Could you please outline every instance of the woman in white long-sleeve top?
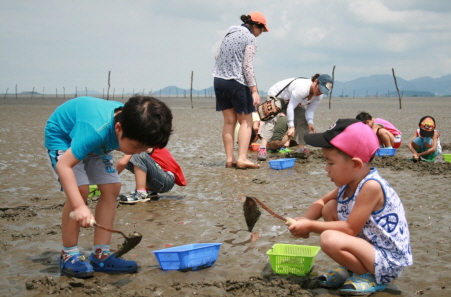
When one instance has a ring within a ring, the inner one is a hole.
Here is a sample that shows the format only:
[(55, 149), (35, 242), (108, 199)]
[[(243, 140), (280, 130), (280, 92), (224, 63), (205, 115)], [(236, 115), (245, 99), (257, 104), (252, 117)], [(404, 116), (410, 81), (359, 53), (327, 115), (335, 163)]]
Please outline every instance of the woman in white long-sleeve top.
[[(292, 139), (297, 143), (296, 153), (301, 153), (310, 154), (305, 147), (304, 135), (308, 133), (316, 133), (316, 129), (313, 121), (314, 117), (314, 113), (318, 105), (321, 101), (324, 95), (328, 96), (329, 92), (333, 85), (333, 80), (328, 74), (316, 74), (311, 79), (305, 78), (291, 78), (280, 81), (273, 85), (268, 91), (268, 96), (274, 96), (279, 93), (278, 98), (284, 99), (288, 103), (286, 113), (288, 124), (287, 136)], [(269, 139), (271, 139), (274, 127), (278, 117), (277, 115), (274, 119), (265, 122), (260, 126), (259, 135), (262, 141), (257, 156), (260, 161), (266, 160), (266, 145)], [(279, 94), (282, 89), (283, 91)]]

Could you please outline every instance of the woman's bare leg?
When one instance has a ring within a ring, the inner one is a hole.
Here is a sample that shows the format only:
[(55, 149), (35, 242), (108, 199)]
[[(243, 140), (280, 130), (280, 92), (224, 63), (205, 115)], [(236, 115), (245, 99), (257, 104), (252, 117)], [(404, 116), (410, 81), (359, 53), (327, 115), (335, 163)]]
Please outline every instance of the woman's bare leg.
[[(224, 122), (222, 134), (223, 142), (226, 154), (226, 162), (237, 163), (233, 153), (234, 143), (234, 132), (237, 120), (237, 115), (234, 109), (232, 107), (231, 109), (223, 110), (222, 112), (223, 114)], [(244, 144), (248, 145), (249, 140)], [(249, 137), (250, 140), (250, 134)]]

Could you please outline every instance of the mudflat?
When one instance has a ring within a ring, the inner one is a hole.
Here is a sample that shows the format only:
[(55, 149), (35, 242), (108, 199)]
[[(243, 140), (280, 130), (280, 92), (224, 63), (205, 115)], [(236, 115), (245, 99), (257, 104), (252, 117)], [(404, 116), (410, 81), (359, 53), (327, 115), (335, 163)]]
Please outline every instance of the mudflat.
[[(276, 243), (319, 246), (319, 236), (313, 233), (307, 240), (291, 236), (283, 222), (263, 210), (253, 230), (249, 233), (243, 213), (243, 203), (246, 196), (257, 197), (275, 212), (283, 216), (295, 217), (301, 215), (312, 202), (334, 188), (324, 172), (325, 164), (319, 149), (310, 148), (312, 155), (307, 159), (298, 158), (293, 168), (278, 171), (269, 168), (268, 162), (261, 162), (261, 168), (256, 170), (239, 170), (225, 168), (225, 155), (221, 138), (222, 114), (216, 111), (213, 98), (161, 98), (172, 110), (174, 117), (174, 132), (167, 147), (182, 166), (188, 185), (184, 187), (175, 186), (172, 190), (149, 202), (132, 205), (118, 205), (114, 228), (128, 234), (136, 231), (143, 235), (142, 243), (125, 255), (126, 259), (136, 260), (140, 267), (137, 274), (111, 275), (100, 273), (89, 279), (76, 279), (60, 276), (58, 263), (61, 247), (61, 211), (65, 198), (50, 170), (43, 145), (43, 130), (47, 119), (54, 109), (69, 98), (41, 97), (34, 98), (9, 96), (0, 99), (0, 202), (1, 242), (0, 257), (0, 296), (300, 296), (337, 296), (338, 291), (320, 288), (314, 278), (337, 265), (320, 250), (313, 269), (307, 276), (277, 275), (271, 269), (266, 252)], [(403, 144), (394, 157), (376, 157), (373, 164), (397, 192), (403, 202), (409, 224), (414, 264), (408, 268), (382, 292), (373, 296), (451, 296), (451, 290), (451, 208), (450, 204), (451, 182), (451, 164), (438, 157), (435, 163), (409, 161), (410, 155), (406, 145), (422, 116), (430, 115), (436, 118), (444, 153), (451, 153), (451, 97), (425, 98), (403, 98), (400, 110), (398, 98), (338, 98), (332, 99), (330, 109), (328, 97), (321, 102), (315, 114), (315, 126), (320, 133), (340, 118), (354, 118), (361, 110), (392, 122), (403, 134)], [(152, 251), (193, 243), (222, 243), (216, 263), (211, 267), (196, 271), (162, 270)], [(79, 246), (87, 256), (92, 250), (93, 228), (81, 230)], [(134, 189), (134, 176), (124, 171), (122, 194)], [(113, 233), (112, 250), (123, 243), (123, 237)], [(288, 156), (275, 153), (269, 155), (269, 160)], [(95, 208), (97, 197), (87, 203), (91, 209)], [(256, 152), (249, 151), (250, 158), (256, 161)], [(116, 152), (115, 157), (119, 158), (122, 153)], [(125, 101), (117, 98), (109, 100)]]

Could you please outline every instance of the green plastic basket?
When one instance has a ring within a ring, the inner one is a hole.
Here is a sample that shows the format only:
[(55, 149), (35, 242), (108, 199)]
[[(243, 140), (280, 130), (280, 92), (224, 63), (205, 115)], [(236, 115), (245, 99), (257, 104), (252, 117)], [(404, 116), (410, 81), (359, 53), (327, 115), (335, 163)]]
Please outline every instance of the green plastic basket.
[(451, 162), (451, 154), (443, 154), (443, 157), (444, 161), (449, 162)]
[(301, 276), (308, 274), (312, 268), (316, 260), (316, 256), (320, 250), (320, 247), (316, 246), (310, 246), (286, 244), (274, 244), (272, 248), (266, 252), (269, 258), (272, 270), (276, 273), (285, 275), (290, 274)]

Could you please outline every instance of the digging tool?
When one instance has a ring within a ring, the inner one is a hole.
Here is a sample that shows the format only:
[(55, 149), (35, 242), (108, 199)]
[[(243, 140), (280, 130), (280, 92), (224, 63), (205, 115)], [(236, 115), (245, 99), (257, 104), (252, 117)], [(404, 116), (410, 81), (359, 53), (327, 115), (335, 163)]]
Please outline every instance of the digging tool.
[[(290, 226), (295, 222), (297, 222), (295, 220), (289, 217), (285, 218), (275, 213), (264, 204), (258, 199), (254, 197), (250, 197), (246, 196), (246, 201), (251, 200), (252, 200), (258, 204), (254, 203), (254, 207), (258, 207), (257, 205), (259, 205), (269, 213), (275, 217), (284, 221), (286, 225)], [(253, 204), (249, 203), (247, 203), (251, 206)], [(244, 218), (246, 218), (246, 223), (247, 221), (247, 217)], [(252, 213), (252, 211), (248, 211), (251, 213)], [(246, 216), (246, 212), (245, 211), (245, 216)], [(258, 221), (258, 216), (257, 219)]]
[[(135, 247), (139, 244), (142, 238), (141, 234), (137, 232), (132, 233), (127, 236), (121, 231), (113, 229), (110, 229), (106, 227), (100, 225), (94, 220), (92, 220), (90, 224), (91, 227), (95, 227), (94, 226), (109, 232), (121, 234), (124, 238), (125, 240), (121, 247), (119, 249), (115, 254), (116, 259), (117, 258), (125, 254)], [(73, 211), (69, 214), (70, 218), (75, 220), (75, 216)]]
[(261, 214), (259, 208), (254, 199), (250, 198), (251, 197), (246, 197), (246, 199), (244, 203), (243, 204), (243, 209), (246, 222), (249, 232), (252, 232), (252, 230), (254, 226), (258, 220)]

